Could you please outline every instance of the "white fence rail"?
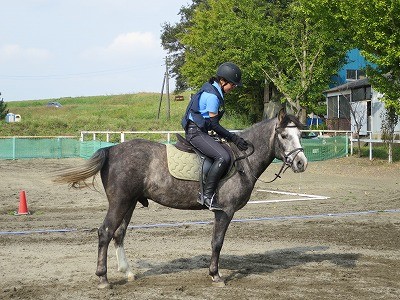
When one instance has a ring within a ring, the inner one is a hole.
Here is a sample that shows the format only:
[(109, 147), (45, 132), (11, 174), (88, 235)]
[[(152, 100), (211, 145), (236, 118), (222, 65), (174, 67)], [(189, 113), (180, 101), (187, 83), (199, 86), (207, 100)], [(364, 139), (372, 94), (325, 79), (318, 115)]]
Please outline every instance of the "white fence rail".
[[(360, 142), (369, 144), (369, 159), (372, 160), (373, 158), (373, 145), (374, 143), (378, 143), (380, 144), (385, 143), (385, 141), (381, 139), (373, 139), (372, 136), (372, 132), (369, 132), (369, 138), (360, 138)], [(358, 142), (358, 139), (356, 138), (350, 137), (350, 154), (353, 155), (354, 144), (353, 146), (353, 144)], [(388, 161), (391, 163), (393, 160), (391, 147), (393, 146), (390, 143), (389, 146), (390, 150), (388, 152)], [(400, 140), (394, 140), (393, 143), (396, 144), (400, 144)]]
[[(87, 136), (91, 136), (91, 140), (97, 140), (99, 135), (105, 136), (106, 142), (110, 142), (110, 136), (117, 136), (119, 142), (124, 142), (126, 139), (126, 135), (130, 134), (133, 135), (138, 136), (152, 134), (166, 135), (166, 141), (169, 142), (171, 141), (171, 135), (175, 135), (177, 133), (184, 134), (184, 131), (81, 131), (80, 138), (81, 141), (87, 140)], [(302, 130), (305, 132), (314, 133), (319, 136), (330, 135), (330, 136), (345, 135), (349, 137), (351, 136), (351, 132), (347, 131), (327, 130)], [(229, 130), (234, 132), (238, 132), (242, 130)]]
[[(177, 133), (184, 134), (184, 131), (82, 131), (80, 136), (80, 140), (83, 141), (89, 136), (91, 137), (91, 140), (97, 140), (98, 135), (102, 135), (106, 137), (106, 142), (110, 142), (110, 136), (117, 136), (118, 142), (124, 142), (127, 134), (138, 136), (144, 135), (153, 134), (165, 135), (167, 143), (171, 143), (171, 135), (175, 135)], [(352, 137), (352, 132), (348, 131), (328, 130), (320, 130), (304, 130), (301, 132), (308, 133), (312, 133), (316, 136), (322, 137), (326, 136), (330, 136), (345, 135), (348, 139), (350, 143), (350, 154), (353, 155), (354, 147), (354, 143), (358, 143), (358, 139)], [(362, 138), (359, 140), (363, 143), (369, 143), (369, 159), (372, 160), (373, 158), (373, 143), (384, 143), (383, 139), (372, 139), (372, 132), (369, 132), (369, 138)], [(393, 143), (400, 144), (400, 140), (394, 140)], [(392, 161), (391, 153), (389, 150), (389, 161)], [(240, 130), (233, 130), (233, 132), (237, 132)]]
[(110, 138), (112, 135), (115, 136), (119, 136), (118, 141), (122, 143), (123, 142), (125, 142), (125, 138), (127, 134), (130, 134), (138, 136), (142, 135), (153, 134), (159, 134), (164, 135), (166, 136), (166, 140), (169, 144), (171, 140), (171, 135), (178, 133), (182, 134), (185, 132), (183, 131), (82, 131), (80, 137), (80, 141), (84, 141), (86, 136), (91, 136), (93, 140), (97, 140), (98, 135), (102, 135), (106, 137), (106, 142), (110, 142)]

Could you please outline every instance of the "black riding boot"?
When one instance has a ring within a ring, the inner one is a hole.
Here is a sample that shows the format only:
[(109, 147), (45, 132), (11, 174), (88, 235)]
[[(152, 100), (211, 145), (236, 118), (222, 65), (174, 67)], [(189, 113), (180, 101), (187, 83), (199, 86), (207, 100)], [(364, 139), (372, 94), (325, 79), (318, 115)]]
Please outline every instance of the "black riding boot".
[(204, 203), (209, 209), (213, 211), (218, 210), (223, 210), (218, 204), (218, 200), (215, 193), (220, 179), (224, 174), (226, 172), (227, 164), (223, 159), (219, 159), (214, 161), (207, 175), (206, 181), (204, 185), (203, 192)]

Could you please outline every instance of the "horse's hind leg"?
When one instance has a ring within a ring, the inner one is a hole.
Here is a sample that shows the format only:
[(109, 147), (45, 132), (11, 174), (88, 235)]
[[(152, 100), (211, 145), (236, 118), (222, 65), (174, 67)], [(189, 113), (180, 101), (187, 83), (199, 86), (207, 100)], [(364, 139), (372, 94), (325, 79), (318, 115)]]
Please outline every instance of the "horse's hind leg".
[(131, 269), (127, 260), (124, 248), (124, 239), (126, 234), (126, 230), (128, 226), (132, 216), (135, 206), (132, 206), (126, 214), (120, 226), (115, 232), (113, 237), (114, 239), (114, 244), (116, 249), (116, 253), (118, 265), (118, 271), (125, 273), (127, 277), (128, 281), (135, 280), (135, 276)]
[(98, 236), (99, 240), (98, 245), (98, 258), (96, 274), (100, 280), (99, 284), (99, 288), (105, 288), (109, 287), (107, 276), (107, 253), (109, 244), (114, 235), (115, 232), (121, 224), (124, 219), (126, 215), (136, 203), (132, 201), (132, 199), (127, 198), (123, 198), (123, 200), (120, 198), (119, 200), (113, 203), (109, 200), (109, 208), (103, 223), (98, 230)]

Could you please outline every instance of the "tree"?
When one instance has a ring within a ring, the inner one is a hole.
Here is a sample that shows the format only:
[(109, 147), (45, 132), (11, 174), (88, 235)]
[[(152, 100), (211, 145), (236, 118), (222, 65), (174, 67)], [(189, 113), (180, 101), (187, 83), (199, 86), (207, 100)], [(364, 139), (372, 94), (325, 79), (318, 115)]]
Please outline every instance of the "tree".
[(254, 0), (210, 0), (198, 5), (192, 17), (190, 26), (178, 36), (185, 49), (185, 61), (179, 70), (187, 81), (188, 86), (197, 88), (214, 73), (219, 63), (232, 60), (243, 68), (245, 86), (231, 103), (240, 111), (248, 115), (253, 121), (262, 116), (264, 95), (270, 95), (269, 91), (264, 92), (264, 86), (271, 86), (277, 90), (276, 96), (281, 102), (286, 104), (305, 121), (306, 110), (315, 107), (321, 99), (321, 93), (328, 85), (331, 75), (335, 74), (344, 62), (345, 53), (348, 48), (345, 31), (340, 28), (339, 9), (338, 0), (318, 0), (314, 1), (300, 0), (272, 0), (268, 1)]
[(350, 15), (344, 15), (344, 19), (348, 20), (354, 35), (355, 43), (367, 60), (376, 65), (376, 68), (367, 68), (367, 74), (374, 89), (378, 91), (384, 95), (382, 99), (387, 110), (398, 115), (400, 115), (400, 17), (400, 2), (397, 0), (356, 0), (354, 1), (343, 1), (344, 11), (351, 11)]
[[(4, 119), (9, 112), (8, 108), (7, 110), (7, 104), (4, 102), (3, 98), (1, 98), (0, 103), (0, 120), (4, 120)], [(1, 92), (0, 95), (1, 97)]]
[(360, 134), (362, 127), (365, 122), (365, 118), (367, 117), (367, 108), (365, 104), (364, 106), (364, 103), (360, 101), (350, 103), (350, 99), (347, 99), (348, 101), (351, 118), (350, 122), (353, 128), (352, 133), (355, 133), (357, 140), (358, 153), (358, 157), (361, 157), (361, 138)]
[[(351, 16), (346, 16), (352, 25), (352, 30), (354, 33), (354, 39), (358, 47), (367, 60), (376, 65), (376, 68), (367, 67), (367, 74), (374, 89), (384, 95), (381, 99), (385, 106), (385, 111), (382, 115), (382, 138), (388, 144), (389, 154), (389, 162), (391, 162), (392, 152), (392, 145), (394, 137), (394, 130), (399, 121), (400, 109), (400, 2), (397, 0), (356, 0), (351, 2)], [(350, 8), (348, 2), (343, 0), (344, 11)]]
[(394, 130), (399, 120), (399, 116), (396, 113), (393, 107), (388, 108), (390, 109), (385, 108), (385, 111), (381, 113), (383, 114), (381, 115), (382, 121), (382, 138), (388, 148), (388, 159), (389, 163), (393, 163), (393, 158), (392, 160), (393, 154), (392, 147), (394, 139)]

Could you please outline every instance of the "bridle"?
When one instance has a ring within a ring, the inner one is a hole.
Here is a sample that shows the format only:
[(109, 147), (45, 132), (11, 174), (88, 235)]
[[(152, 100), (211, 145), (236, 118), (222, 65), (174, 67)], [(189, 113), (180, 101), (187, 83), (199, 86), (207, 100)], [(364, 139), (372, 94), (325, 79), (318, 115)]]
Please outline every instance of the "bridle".
[[(271, 183), (277, 179), (277, 178), (281, 178), (281, 174), (283, 174), (288, 168), (292, 167), (294, 161), (296, 157), (300, 152), (304, 152), (304, 148), (300, 147), (292, 150), (288, 153), (284, 155), (283, 163), (278, 173), (275, 174), (275, 178), (269, 181), (264, 181), (257, 177), (252, 173), (249, 174), (258, 181), (260, 181), (264, 183)], [(252, 150), (248, 153), (235, 159), (235, 162), (242, 159), (246, 159), (246, 161), (249, 165), (248, 157), (254, 153), (254, 146), (252, 143), (248, 142), (249, 146)], [(297, 126), (295, 125), (290, 125), (285, 127), (293, 128), (297, 128)], [(277, 132), (280, 127), (276, 127), (275, 130), (275, 135), (279, 134)], [(295, 152), (295, 154), (292, 160), (288, 158), (293, 154), (294, 154)], [(243, 169), (239, 172), (244, 173)]]
[[(296, 148), (294, 149), (284, 156), (284, 160), (282, 165), (281, 168), (277, 174), (275, 174), (275, 178), (273, 180), (269, 181), (264, 181), (259, 178), (257, 178), (253, 175), (256, 179), (264, 183), (271, 183), (277, 179), (282, 177), (280, 175), (284, 173), (289, 167), (292, 167), (293, 163), (293, 162), (296, 157), (300, 152), (304, 152), (304, 149), (300, 147), (301, 148)], [(289, 156), (295, 153), (296, 151), (296, 153), (291, 161), (289, 160)]]

